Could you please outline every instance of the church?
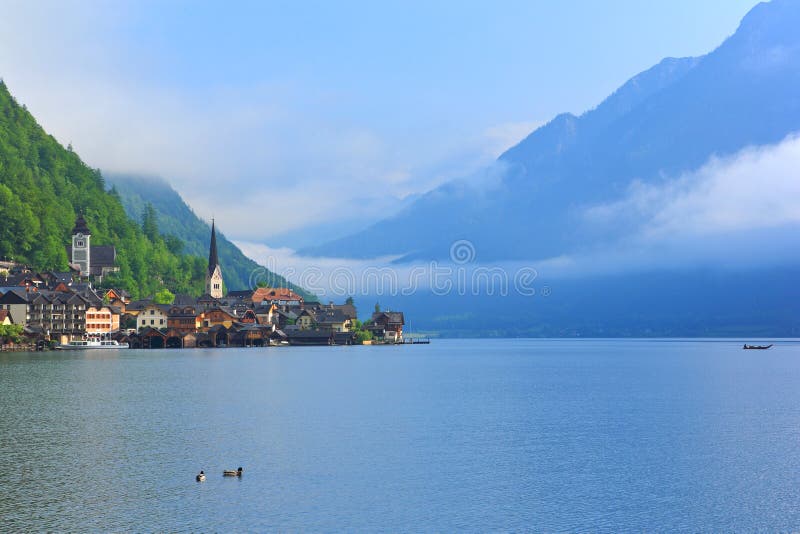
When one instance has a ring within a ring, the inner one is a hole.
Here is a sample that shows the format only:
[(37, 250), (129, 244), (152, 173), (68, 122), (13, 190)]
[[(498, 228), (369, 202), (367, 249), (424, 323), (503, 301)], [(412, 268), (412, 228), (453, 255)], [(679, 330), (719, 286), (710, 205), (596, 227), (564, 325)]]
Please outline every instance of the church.
[(208, 267), (205, 280), (205, 293), (218, 300), (223, 297), (223, 285), (222, 272), (218, 257), (217, 245), (214, 220), (212, 218), (211, 236), (208, 263)]
[(66, 247), (67, 256), (70, 261), (70, 266), (83, 278), (94, 277), (99, 283), (108, 273), (118, 271), (116, 264), (116, 250), (114, 246), (108, 245), (91, 245), (91, 232), (82, 213), (77, 216), (72, 233), (72, 243)]

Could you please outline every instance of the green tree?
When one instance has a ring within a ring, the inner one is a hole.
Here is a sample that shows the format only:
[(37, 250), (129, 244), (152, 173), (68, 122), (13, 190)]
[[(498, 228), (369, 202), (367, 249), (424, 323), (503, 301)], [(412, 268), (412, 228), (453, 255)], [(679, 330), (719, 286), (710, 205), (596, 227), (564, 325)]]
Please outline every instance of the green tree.
[(18, 255), (25, 257), (34, 247), (37, 234), (39, 233), (39, 222), (29, 207), (8, 187), (0, 182), (0, 222), (0, 256), (4, 257)]
[(155, 209), (151, 203), (147, 203), (143, 209), (142, 218), (142, 230), (147, 237), (152, 241), (155, 241), (159, 239), (157, 216)]
[(171, 304), (174, 302), (175, 296), (170, 290), (166, 288), (162, 288), (162, 289), (156, 292), (154, 298), (154, 302), (158, 304)]
[(14, 343), (18, 343), (22, 338), (23, 330), (23, 325), (11, 324), (9, 325), (0, 325), (0, 339), (2, 339), (4, 343), (10, 342)]
[(164, 237), (164, 240), (168, 250), (175, 255), (179, 255), (183, 253), (184, 245), (182, 240), (176, 236), (172, 235), (168, 235)]
[(364, 330), (357, 330), (355, 333), (355, 339), (357, 344), (363, 344), (364, 341), (369, 341), (373, 339), (372, 331)]

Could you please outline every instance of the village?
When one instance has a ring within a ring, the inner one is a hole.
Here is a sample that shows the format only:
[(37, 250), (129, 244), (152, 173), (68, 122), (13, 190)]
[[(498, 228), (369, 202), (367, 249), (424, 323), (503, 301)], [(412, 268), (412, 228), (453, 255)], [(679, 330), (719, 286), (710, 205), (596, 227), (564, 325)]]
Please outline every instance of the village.
[(155, 297), (133, 301), (124, 290), (111, 288), (95, 289), (93, 283), (101, 285), (103, 277), (116, 270), (114, 246), (91, 246), (91, 231), (82, 215), (78, 215), (72, 233), (71, 245), (66, 247), (71, 270), (67, 272), (37, 272), (11, 262), (0, 262), (0, 327), (14, 333), (2, 341), (4, 350), (53, 348), (80, 340), (108, 340), (139, 349), (313, 345), (404, 344), (404, 313), (397, 311), (381, 310), (377, 304), (370, 318), (362, 323), (351, 297), (341, 304), (310, 302), (288, 287), (259, 287), (222, 294), (224, 285), (217, 249), (215, 224), (212, 222), (205, 293), (199, 297), (177, 294), (169, 304)]

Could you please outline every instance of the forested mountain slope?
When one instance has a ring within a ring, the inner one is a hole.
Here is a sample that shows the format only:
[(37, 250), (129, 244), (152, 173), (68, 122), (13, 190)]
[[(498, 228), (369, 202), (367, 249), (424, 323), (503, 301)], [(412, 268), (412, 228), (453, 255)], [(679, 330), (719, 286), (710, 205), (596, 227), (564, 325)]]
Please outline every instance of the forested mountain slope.
[(4, 82), (0, 83), (0, 256), (26, 263), (38, 269), (68, 270), (68, 262), (65, 247), (70, 241), (70, 236), (77, 214), (82, 211), (92, 232), (92, 245), (115, 245), (120, 272), (106, 278), (105, 283), (128, 290), (134, 297), (149, 295), (163, 287), (176, 291), (199, 294), (203, 289), (206, 261), (203, 257), (183, 254), (171, 249), (161, 236), (148, 237), (137, 222), (128, 217), (116, 192), (108, 192), (101, 172), (88, 166), (70, 149), (62, 146), (40, 126), (24, 106), (17, 104)]

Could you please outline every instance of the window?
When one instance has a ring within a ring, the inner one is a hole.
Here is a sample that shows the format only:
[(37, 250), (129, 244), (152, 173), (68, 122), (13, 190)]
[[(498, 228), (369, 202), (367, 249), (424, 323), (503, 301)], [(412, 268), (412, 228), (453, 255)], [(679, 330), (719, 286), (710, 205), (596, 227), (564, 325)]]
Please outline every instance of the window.
[(150, 324), (152, 325), (156, 324), (155, 323), (154, 319), (151, 319)]
[(76, 243), (76, 247), (84, 247), (85, 245), (84, 241), (82, 240), (77, 240)]

